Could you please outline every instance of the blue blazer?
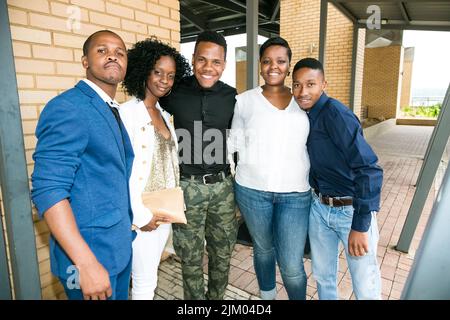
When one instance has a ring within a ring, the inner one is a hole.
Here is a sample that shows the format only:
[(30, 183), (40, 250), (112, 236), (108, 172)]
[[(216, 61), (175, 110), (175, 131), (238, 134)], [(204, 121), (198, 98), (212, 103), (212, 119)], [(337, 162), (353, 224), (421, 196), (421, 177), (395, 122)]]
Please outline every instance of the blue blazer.
[[(68, 199), (74, 214), (80, 233), (98, 260), (108, 271), (111, 276), (118, 274), (126, 267), (130, 260), (132, 252), (132, 233), (131, 229), (132, 213), (130, 204), (128, 183), (134, 156), (126, 129), (122, 126), (122, 134), (114, 116), (109, 107), (92, 88), (82, 80), (73, 88), (64, 92), (47, 103), (41, 115), (36, 129), (37, 145), (33, 157), (35, 164), (32, 176), (32, 197), (41, 218), (48, 209), (61, 200)], [(66, 271), (73, 263), (58, 243), (51, 236), (50, 247), (51, 270), (58, 277), (66, 279), (72, 274)]]

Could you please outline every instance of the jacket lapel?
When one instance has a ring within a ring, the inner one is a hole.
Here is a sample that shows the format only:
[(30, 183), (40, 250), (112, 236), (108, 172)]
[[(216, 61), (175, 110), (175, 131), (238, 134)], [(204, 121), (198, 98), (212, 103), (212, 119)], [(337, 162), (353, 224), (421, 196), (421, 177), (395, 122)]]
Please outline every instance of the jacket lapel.
[[(124, 163), (127, 168), (125, 156), (124, 143), (122, 140), (122, 135), (116, 120), (113, 114), (106, 103), (102, 100), (98, 94), (83, 81), (79, 81), (76, 86), (86, 94), (92, 98), (91, 103), (94, 107), (102, 116), (108, 124), (114, 136), (115, 140), (120, 152), (122, 162)], [(126, 131), (122, 125), (122, 129)], [(129, 142), (128, 135), (127, 137)]]
[(130, 178), (132, 166), (134, 158), (134, 153), (132, 145), (129, 136), (125, 127), (121, 121), (121, 125), (123, 137), (123, 143), (125, 154), (126, 161), (125, 161), (128, 179)]

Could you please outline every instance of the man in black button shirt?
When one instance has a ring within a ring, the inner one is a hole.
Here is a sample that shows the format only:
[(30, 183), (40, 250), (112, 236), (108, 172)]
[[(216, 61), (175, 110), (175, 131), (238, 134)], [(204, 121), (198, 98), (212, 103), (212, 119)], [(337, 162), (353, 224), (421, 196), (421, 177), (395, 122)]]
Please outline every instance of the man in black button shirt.
[[(227, 285), (231, 254), (236, 240), (237, 226), (232, 180), (229, 165), (226, 160), (226, 131), (230, 128), (235, 102), (236, 90), (219, 80), (225, 68), (226, 62), (226, 42), (223, 36), (215, 32), (205, 31), (199, 35), (196, 42), (192, 61), (194, 76), (187, 77), (174, 89), (170, 95), (160, 100), (161, 106), (174, 116), (174, 122), (179, 142), (181, 180), (180, 184), (185, 194), (187, 225), (173, 224), (173, 242), (176, 253), (181, 259), (184, 294), (184, 299), (222, 299)], [(208, 273), (209, 277), (208, 290), (205, 296), (203, 276), (203, 257), (205, 239), (208, 256)]]

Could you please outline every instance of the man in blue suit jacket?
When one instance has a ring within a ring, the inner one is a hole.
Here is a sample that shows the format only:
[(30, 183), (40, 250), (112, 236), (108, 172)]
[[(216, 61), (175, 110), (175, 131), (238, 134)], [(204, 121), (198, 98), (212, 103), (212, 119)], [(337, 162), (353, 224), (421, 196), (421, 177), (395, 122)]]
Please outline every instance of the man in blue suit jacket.
[(51, 232), (50, 245), (51, 270), (61, 281), (69, 299), (127, 299), (131, 266), (132, 240), (131, 222), (132, 216), (129, 198), (128, 181), (134, 156), (128, 135), (114, 108), (119, 106), (114, 99), (118, 83), (124, 79), (127, 66), (126, 46), (118, 35), (108, 30), (102, 30), (91, 35), (84, 44), (82, 62), (87, 78), (81, 81), (74, 87), (48, 102), (41, 115), (36, 130), (38, 141), (33, 157), (35, 164), (32, 180), (32, 197), (40, 216), (45, 218)]

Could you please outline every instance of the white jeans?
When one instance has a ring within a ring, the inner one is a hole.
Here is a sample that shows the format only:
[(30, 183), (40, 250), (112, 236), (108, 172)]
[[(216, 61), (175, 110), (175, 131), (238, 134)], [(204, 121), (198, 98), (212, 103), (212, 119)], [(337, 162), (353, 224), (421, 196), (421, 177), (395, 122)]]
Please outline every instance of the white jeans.
[(157, 276), (160, 260), (171, 230), (171, 224), (161, 224), (156, 230), (149, 232), (144, 232), (137, 229), (137, 236), (133, 242), (133, 252), (132, 271), (131, 275), (132, 279), (132, 300), (152, 300), (154, 296), (154, 292), (157, 285)]

